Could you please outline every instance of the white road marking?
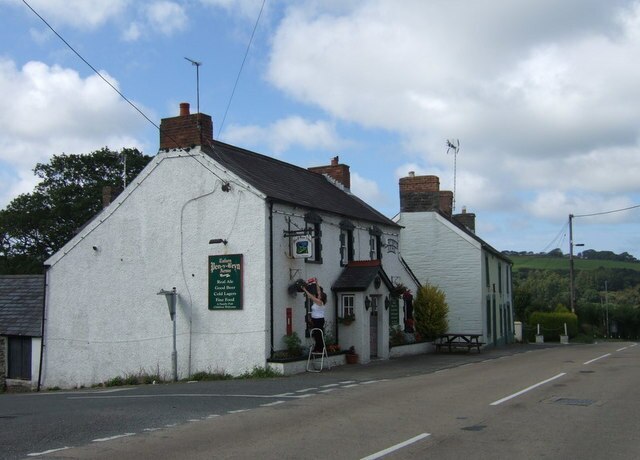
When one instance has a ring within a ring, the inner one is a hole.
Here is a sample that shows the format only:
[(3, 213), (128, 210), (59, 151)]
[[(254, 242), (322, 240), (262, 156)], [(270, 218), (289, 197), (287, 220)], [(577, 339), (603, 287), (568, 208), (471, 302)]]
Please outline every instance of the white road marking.
[(492, 402), (490, 405), (494, 406), (502, 403), (523, 394), (539, 386), (543, 385), (561, 377), (567, 374), (565, 373), (561, 373), (548, 379), (535, 384), (522, 390), (518, 392), (496, 401)]
[(349, 388), (359, 386), (359, 384), (355, 383), (357, 384), (352, 384), (343, 386), (343, 388)]
[(366, 385), (374, 383), (377, 383), (381, 381), (379, 380), (371, 380), (369, 381), (361, 382), (362, 385)]
[(121, 438), (132, 436), (136, 434), (137, 433), (124, 433), (124, 434), (112, 436), (110, 437), (100, 438), (92, 440), (92, 442), (104, 442)]
[(209, 419), (221, 416), (218, 414), (211, 414), (209, 415), (205, 418)]
[(627, 346), (625, 347), (623, 347), (616, 350), (618, 352), (625, 350), (630, 347)]
[(200, 419), (189, 419), (186, 421), (191, 422), (198, 422), (202, 420)]
[(348, 384), (355, 383), (355, 381), (354, 380), (351, 380), (347, 381), (342, 381), (338, 383), (345, 385), (343, 384)]
[(322, 385), (322, 388), (327, 388), (339, 386), (339, 384), (335, 383), (331, 384)]
[(608, 354), (603, 355), (588, 361), (583, 363), (583, 365), (586, 365), (596, 361), (603, 358), (607, 357), (611, 355), (611, 353), (606, 353)]
[(430, 433), (423, 433), (419, 435), (400, 443), (370, 455), (361, 459), (362, 460), (372, 460), (380, 458), (390, 453), (405, 447), (418, 441), (430, 436)]
[(191, 394), (187, 393), (180, 393), (178, 394), (154, 394), (132, 395), (128, 395), (84, 396), (70, 397), (66, 399), (78, 400), (85, 399), (133, 399), (138, 398), (142, 399), (147, 398), (161, 398), (176, 397), (187, 398), (192, 397), (196, 398), (213, 397), (230, 398), (228, 397), (247, 398), (269, 399), (278, 398), (301, 398), (307, 395), (296, 395), (293, 393), (288, 393), (272, 395), (240, 394), (199, 394), (195, 393)]
[(158, 427), (154, 427), (152, 428), (145, 428), (141, 431), (150, 432), (152, 432), (157, 431), (163, 429)]
[(26, 455), (30, 457), (33, 456), (39, 456), (68, 449), (71, 447), (61, 447), (63, 448), (51, 449), (46, 451), (34, 453), (29, 453)]
[(268, 407), (277, 405), (285, 403), (287, 401), (281, 400), (277, 401), (275, 401), (270, 403), (262, 404), (261, 403), (261, 407)]
[(319, 393), (327, 393), (331, 392), (335, 390), (335, 388), (328, 388), (330, 389), (320, 390)]
[(246, 412), (252, 410), (250, 409), (241, 409), (237, 410), (233, 410), (226, 412), (229, 414), (233, 414)]
[(310, 387), (312, 388), (307, 388), (299, 390), (296, 390), (297, 393), (303, 393), (315, 390), (317, 390), (317, 387)]

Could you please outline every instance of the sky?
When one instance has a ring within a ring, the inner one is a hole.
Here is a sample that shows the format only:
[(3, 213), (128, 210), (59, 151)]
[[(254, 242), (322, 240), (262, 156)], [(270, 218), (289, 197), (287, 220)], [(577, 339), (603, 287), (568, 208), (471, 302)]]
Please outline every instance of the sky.
[[(30, 193), (37, 181), (32, 171), (37, 162), (47, 162), (53, 155), (90, 153), (106, 146), (114, 150), (132, 146), (151, 156), (158, 152), (160, 119), (178, 115), (180, 102), (190, 102), (193, 112), (197, 111), (196, 68), (185, 57), (199, 62), (200, 111), (212, 115), (216, 139), (303, 167), (326, 165), (336, 156), (351, 168), (351, 191), (390, 218), (399, 212), (398, 180), (412, 172), (440, 177), (441, 190), (455, 191), (455, 211), (476, 213), (476, 234), (498, 250), (543, 252), (558, 248), (569, 253), (568, 215), (573, 214), (574, 243), (588, 249), (640, 254), (640, 141), (640, 1), (630, 0), (297, 0), (65, 0), (26, 0), (74, 49), (139, 110), (130, 105), (68, 47), (22, 0), (0, 0), (0, 209), (21, 193)], [(447, 149), (447, 139), (459, 139), (458, 155)]]

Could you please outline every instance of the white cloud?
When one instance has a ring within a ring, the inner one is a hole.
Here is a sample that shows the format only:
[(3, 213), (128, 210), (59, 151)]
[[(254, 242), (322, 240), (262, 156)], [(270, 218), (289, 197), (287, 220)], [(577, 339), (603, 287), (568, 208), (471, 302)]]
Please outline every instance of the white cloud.
[(351, 189), (352, 193), (373, 207), (379, 209), (387, 204), (388, 200), (385, 194), (381, 192), (376, 181), (370, 179), (366, 179), (356, 172), (352, 172), (350, 175)]
[(142, 33), (142, 25), (137, 22), (133, 22), (122, 32), (122, 38), (126, 41), (136, 41), (141, 37)]
[(152, 3), (145, 8), (148, 22), (152, 28), (159, 31), (163, 34), (169, 36), (176, 32), (183, 31), (186, 27), (188, 22), (188, 18), (183, 6), (177, 3), (168, 1), (160, 1)]
[[(105, 146), (115, 149), (142, 145), (141, 141), (135, 138), (135, 134), (140, 130), (144, 122), (122, 99), (96, 75), (82, 79), (76, 71), (33, 61), (18, 69), (12, 61), (0, 59), (0, 93), (8, 96), (0, 99), (0, 124), (3, 128), (0, 137), (0, 162), (13, 170), (13, 176), (0, 184), (0, 206), (4, 206), (16, 191), (23, 192), (30, 191), (34, 181), (31, 170), (37, 162), (46, 162), (54, 154), (88, 153)], [(102, 74), (117, 88), (117, 82), (105, 73)]]
[[(238, 14), (243, 18), (255, 21), (257, 15), (260, 10), (263, 0), (199, 0), (203, 5), (221, 8), (231, 13)], [(264, 6), (268, 8), (268, 1)]]
[(229, 126), (224, 133), (223, 140), (234, 144), (252, 146), (259, 143), (267, 145), (272, 152), (280, 154), (290, 149), (300, 147), (306, 149), (313, 149), (317, 148), (329, 150), (334, 150), (343, 144), (336, 132), (334, 124), (323, 121), (308, 121), (296, 115), (276, 121), (267, 127), (255, 126)]
[[(324, 110), (332, 117), (362, 126), (400, 133), (417, 174), (438, 174), (443, 185), (452, 188), (453, 160), (446, 152), (444, 140), (453, 136), (462, 140), (457, 165), (457, 204), (466, 204), (472, 210), (525, 210), (534, 190), (556, 190), (569, 196), (604, 196), (590, 202), (574, 199), (567, 205), (592, 209), (628, 202), (639, 195), (640, 140), (640, 62), (633, 57), (640, 55), (640, 2), (628, 0), (601, 1), (492, 0), (436, 2), (406, 1), (400, 9), (394, 1), (351, 2), (340, 11), (311, 2), (291, 5), (274, 36), (267, 76), (270, 82), (291, 97)], [(540, 210), (536, 199), (530, 207), (538, 215), (547, 215)]]
[[(53, 25), (69, 25), (81, 29), (93, 29), (118, 16), (125, 10), (130, 0), (30, 0), (29, 3), (33, 8), (37, 12), (44, 17)], [(21, 1), (14, 4), (20, 3), (20, 6), (24, 6)]]

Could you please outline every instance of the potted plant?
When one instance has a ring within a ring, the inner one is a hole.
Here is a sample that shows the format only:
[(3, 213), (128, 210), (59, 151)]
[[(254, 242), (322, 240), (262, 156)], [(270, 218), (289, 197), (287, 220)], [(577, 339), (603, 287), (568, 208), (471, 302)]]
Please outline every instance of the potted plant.
[(347, 351), (345, 355), (347, 364), (357, 364), (359, 355), (355, 352), (355, 350), (354, 346), (351, 346)]
[(349, 325), (354, 321), (355, 321), (355, 314), (345, 314), (344, 316), (340, 317), (338, 317), (338, 321), (340, 324)]

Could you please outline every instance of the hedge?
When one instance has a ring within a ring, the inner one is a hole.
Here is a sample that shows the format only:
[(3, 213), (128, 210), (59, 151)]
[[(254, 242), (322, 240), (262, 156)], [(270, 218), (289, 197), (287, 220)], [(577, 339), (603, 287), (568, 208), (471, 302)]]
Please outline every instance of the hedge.
[(529, 316), (528, 328), (528, 332), (527, 336), (530, 341), (535, 341), (535, 335), (537, 335), (537, 325), (540, 324), (540, 332), (544, 337), (544, 341), (560, 341), (560, 335), (564, 335), (564, 325), (566, 322), (568, 335), (571, 338), (577, 336), (578, 332), (578, 320), (576, 314), (567, 312), (560, 313), (538, 312), (534, 312)]

